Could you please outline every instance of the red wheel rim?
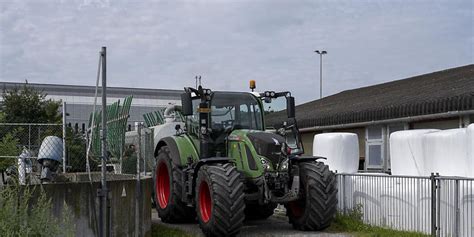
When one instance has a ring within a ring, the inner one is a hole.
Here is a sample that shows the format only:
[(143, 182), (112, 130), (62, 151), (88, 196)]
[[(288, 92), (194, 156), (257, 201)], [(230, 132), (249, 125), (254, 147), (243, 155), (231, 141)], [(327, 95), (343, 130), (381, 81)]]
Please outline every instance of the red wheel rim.
[(201, 219), (206, 223), (210, 220), (212, 208), (212, 203), (210, 194), (209, 187), (206, 181), (202, 181), (199, 188), (199, 207)]
[(157, 179), (156, 186), (156, 198), (160, 207), (163, 208), (161, 209), (166, 208), (169, 202), (170, 190), (170, 180), (169, 173), (167, 167), (167, 165), (163, 162), (161, 162), (158, 166), (157, 170), (156, 179)]
[(305, 200), (296, 200), (298, 201), (293, 201), (288, 203), (290, 209), (293, 216), (297, 218), (302, 217), (304, 212), (305, 206)]

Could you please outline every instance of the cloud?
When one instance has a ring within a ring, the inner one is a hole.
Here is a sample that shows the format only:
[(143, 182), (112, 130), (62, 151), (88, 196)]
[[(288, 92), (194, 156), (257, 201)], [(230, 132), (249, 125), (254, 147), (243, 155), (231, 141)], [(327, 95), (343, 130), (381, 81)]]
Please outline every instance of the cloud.
[(26, 77), (31, 82), (94, 85), (99, 50), (102, 45), (108, 46), (108, 74), (110, 86), (115, 86), (180, 89), (185, 86), (194, 85), (194, 75), (202, 75), (204, 84), (215, 90), (248, 90), (248, 80), (257, 79), (257, 89), (293, 90), (299, 104), (319, 97), (319, 59), (313, 50), (326, 49), (329, 53), (324, 56), (324, 94), (328, 95), (345, 90), (472, 63), (474, 39), (472, 1), (417, 1), (407, 4), (403, 1), (224, 1), (123, 1), (89, 0), (85, 1), (13, 1), (0, 3), (0, 81), (23, 81)]

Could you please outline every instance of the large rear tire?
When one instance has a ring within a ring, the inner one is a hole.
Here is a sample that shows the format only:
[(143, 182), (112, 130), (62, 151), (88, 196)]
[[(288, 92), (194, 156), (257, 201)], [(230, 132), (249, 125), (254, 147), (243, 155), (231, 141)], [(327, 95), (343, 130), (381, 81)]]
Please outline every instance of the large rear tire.
[(299, 230), (323, 230), (329, 226), (336, 213), (337, 203), (337, 191), (335, 174), (329, 170), (328, 166), (321, 162), (315, 162), (303, 162), (299, 164), (301, 185), (300, 188), (301, 194), (301, 198), (295, 201), (285, 204), (290, 223), (294, 226), (292, 227)]
[(172, 162), (171, 155), (177, 155), (175, 154), (171, 154), (170, 150), (167, 146), (163, 146), (158, 152), (156, 166), (154, 173), (154, 197), (158, 214), (162, 221), (168, 223), (177, 223), (190, 222), (195, 220), (195, 213), (192, 207), (190, 207), (181, 201), (182, 190), (183, 186), (181, 179), (181, 174), (178, 169), (177, 165)]
[(261, 205), (257, 204), (246, 204), (245, 212), (246, 220), (262, 220), (266, 219), (274, 214), (274, 211), (278, 204), (274, 203), (269, 203)]
[(238, 234), (245, 218), (244, 211), (245, 207), (244, 192), (244, 186), (239, 173), (231, 163), (225, 164), (204, 165), (199, 169), (196, 185), (196, 211), (201, 229), (206, 236), (234, 236)]

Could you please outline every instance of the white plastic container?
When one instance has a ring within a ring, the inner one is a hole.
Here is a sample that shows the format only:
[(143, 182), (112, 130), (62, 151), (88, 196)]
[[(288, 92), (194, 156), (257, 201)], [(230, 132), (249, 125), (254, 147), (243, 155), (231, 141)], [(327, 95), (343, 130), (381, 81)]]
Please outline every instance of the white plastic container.
[(339, 173), (357, 173), (359, 162), (359, 149), (358, 138), (356, 134), (352, 133), (325, 133), (321, 134), (314, 135), (313, 146), (313, 156), (320, 156), (328, 158), (326, 160), (320, 160), (328, 165), (330, 170), (335, 171)]
[(431, 172), (438, 173), (443, 176), (460, 176), (465, 177), (472, 171), (468, 171), (470, 165), (467, 158), (468, 149), (467, 128), (461, 128), (459, 129), (449, 129), (423, 135), (423, 149), (425, 168), (426, 172), (431, 173)]
[(55, 160), (56, 161), (62, 163), (63, 150), (62, 139), (56, 136), (48, 136), (43, 139), (43, 140), (40, 147), (38, 155), (38, 160), (45, 159)]
[(435, 129), (420, 129), (418, 130), (411, 130), (401, 131), (395, 132), (390, 135), (390, 142), (389, 140), (390, 148), (391, 170), (393, 175), (429, 176), (430, 175), (425, 169), (423, 149), (423, 135), (426, 134), (436, 132), (441, 130)]

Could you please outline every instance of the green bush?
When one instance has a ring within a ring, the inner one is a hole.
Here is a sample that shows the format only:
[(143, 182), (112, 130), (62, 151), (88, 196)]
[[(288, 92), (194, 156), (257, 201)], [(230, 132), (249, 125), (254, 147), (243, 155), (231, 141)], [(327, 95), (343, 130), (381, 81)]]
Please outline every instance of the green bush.
[[(17, 146), (18, 142), (18, 139), (14, 138), (14, 136), (10, 133), (8, 133), (1, 139), (0, 144), (0, 150), (2, 155), (11, 156), (17, 156), (20, 154), (20, 150)], [(0, 172), (4, 172), (8, 167), (14, 164), (15, 164), (16, 159), (10, 158), (0, 158)]]
[(0, 232), (2, 236), (74, 236), (74, 226), (71, 219), (72, 213), (68, 208), (66, 204), (64, 204), (61, 218), (53, 216), (51, 199), (47, 197), (46, 193), (41, 186), (22, 186), (15, 182), (14, 184), (3, 186), (0, 192)]

